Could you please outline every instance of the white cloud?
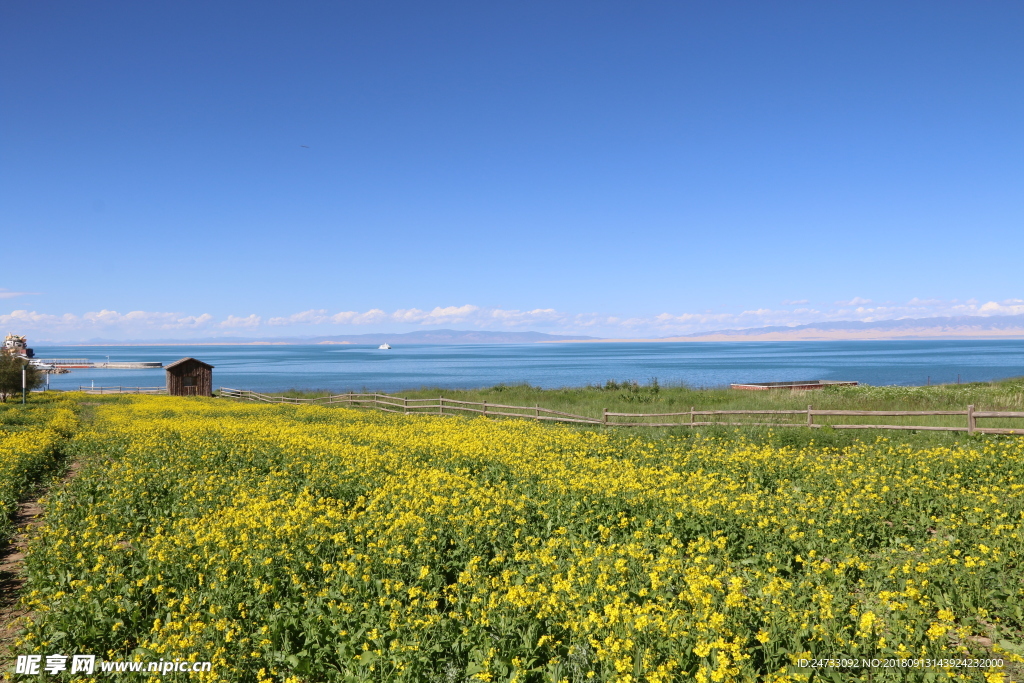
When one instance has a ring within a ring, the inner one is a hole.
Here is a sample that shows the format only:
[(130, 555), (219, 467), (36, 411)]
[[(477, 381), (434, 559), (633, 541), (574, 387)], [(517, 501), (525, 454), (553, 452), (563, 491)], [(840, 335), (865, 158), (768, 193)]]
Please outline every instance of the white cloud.
[[(654, 321), (661, 326), (705, 324), (715, 322), (719, 323), (731, 321), (738, 317), (734, 314), (685, 313), (676, 315), (668, 313), (663, 313), (655, 316)], [(631, 319), (625, 322), (631, 323), (635, 325), (639, 323), (646, 323), (647, 321), (643, 319)]]
[(973, 299), (964, 300), (912, 299), (904, 303), (889, 302), (871, 305), (870, 300), (855, 298), (849, 301), (838, 302), (838, 307), (821, 309), (810, 307), (782, 310), (760, 309), (743, 311), (739, 313), (664, 313), (648, 319), (630, 319), (622, 326), (655, 331), (663, 335), (686, 334), (723, 329), (737, 329), (768, 326), (793, 326), (818, 322), (839, 321), (875, 322), (885, 320), (917, 318), (967, 316), (1024, 315), (1024, 299), (1007, 299), (1000, 302), (992, 301), (982, 304)]
[(35, 295), (39, 293), (35, 292), (25, 292), (13, 291), (2, 288), (0, 288), (0, 299), (7, 299), (14, 298), (22, 296), (31, 295)]
[(200, 327), (204, 326), (209, 322), (213, 320), (213, 316), (205, 313), (198, 316), (188, 316), (178, 319), (178, 323), (182, 326)]
[(77, 320), (77, 317), (71, 314), (65, 314), (61, 316), (39, 313), (35, 311), (20, 310), (16, 310), (8, 314), (0, 314), (0, 324), (7, 325), (28, 325), (33, 327), (41, 325), (65, 325)]
[(0, 327), (15, 332), (66, 338), (102, 333), (123, 338), (154, 336), (159, 331), (208, 334), (214, 336), (232, 331), (256, 331), (265, 325), (278, 328), (280, 334), (296, 335), (308, 333), (313, 326), (321, 328), (323, 333), (336, 334), (355, 327), (370, 331), (393, 331), (432, 326), (452, 326), (461, 329), (533, 329), (558, 333), (616, 337), (664, 337), (720, 330), (778, 326), (791, 326), (819, 322), (850, 320), (868, 322), (897, 319), (960, 316), (1024, 315), (1024, 298), (981, 302), (974, 299), (949, 300), (914, 298), (904, 303), (894, 302), (873, 303), (865, 299), (856, 298), (833, 307), (761, 308), (737, 311), (668, 311), (653, 315), (620, 316), (597, 312), (571, 313), (553, 308), (509, 309), (471, 305), (439, 306), (429, 310), (402, 308), (390, 312), (377, 308), (364, 311), (345, 311), (333, 313), (326, 309), (311, 309), (265, 320), (258, 314), (217, 318), (207, 313), (192, 315), (172, 312), (132, 311), (123, 314), (115, 310), (103, 309), (78, 315), (68, 313), (59, 315), (21, 309), (0, 315)]
[(202, 314), (198, 316), (184, 315), (179, 313), (163, 312), (131, 311), (125, 314), (121, 314), (116, 311), (104, 309), (97, 312), (87, 312), (81, 317), (81, 321), (99, 327), (121, 326), (135, 328), (176, 329), (199, 328), (214, 320), (211, 314)]
[(444, 324), (462, 322), (473, 317), (481, 309), (469, 304), (459, 307), (452, 306), (444, 307), (436, 307), (428, 313), (418, 309), (399, 309), (390, 315), (390, 319), (396, 322), (424, 324)]
[(117, 312), (105, 309), (98, 312), (89, 312), (83, 315), (83, 319), (91, 323), (98, 324), (111, 324), (119, 322), (123, 320), (123, 316)]
[(330, 321), (336, 324), (369, 324), (382, 322), (388, 319), (388, 315), (383, 310), (377, 309), (372, 309), (364, 313), (350, 311), (338, 313), (330, 317)]
[(273, 317), (268, 320), (267, 324), (273, 326), (295, 324), (320, 324), (325, 322), (329, 319), (326, 309), (313, 309), (285, 317)]
[(51, 329), (56, 330), (142, 329), (162, 329), (169, 330), (203, 328), (214, 319), (211, 314), (202, 314), (198, 316), (187, 316), (177, 313), (134, 311), (124, 314), (111, 310), (104, 309), (96, 312), (88, 312), (80, 316), (72, 314), (55, 315), (17, 309), (9, 314), (0, 314), (0, 324), (33, 330)]
[[(509, 310), (503, 309), (490, 309), (489, 314), (489, 319), (502, 326), (511, 327), (520, 327), (532, 325), (541, 325), (562, 323), (568, 321), (571, 317), (552, 308), (538, 309), (524, 311), (513, 309)], [(584, 315), (580, 321), (585, 327), (587, 323)]]
[(1024, 314), (1024, 300), (1018, 299), (1009, 299), (1002, 302), (996, 302), (992, 301), (984, 303), (978, 310), (980, 315), (1017, 315)]
[(230, 315), (223, 321), (219, 323), (219, 327), (224, 328), (251, 328), (259, 326), (261, 321), (261, 317), (255, 314), (250, 314), (249, 316), (241, 317)]
[(809, 303), (809, 300), (805, 299), (799, 300), (787, 300), (781, 301), (782, 305), (804, 305)]

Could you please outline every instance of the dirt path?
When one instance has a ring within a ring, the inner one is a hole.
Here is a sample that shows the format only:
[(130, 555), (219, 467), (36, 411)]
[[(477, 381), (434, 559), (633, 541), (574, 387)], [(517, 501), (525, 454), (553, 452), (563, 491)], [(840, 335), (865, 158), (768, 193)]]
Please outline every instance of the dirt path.
[(42, 515), (44, 510), (38, 501), (54, 488), (66, 486), (77, 474), (80, 469), (80, 463), (76, 461), (71, 463), (66, 473), (50, 489), (41, 491), (21, 504), (12, 519), (17, 531), (10, 543), (0, 550), (0, 665), (14, 659), (13, 645), (19, 630), (18, 620), (27, 613), (18, 604), (24, 580), (23, 571), (25, 556), (29, 542), (43, 522)]

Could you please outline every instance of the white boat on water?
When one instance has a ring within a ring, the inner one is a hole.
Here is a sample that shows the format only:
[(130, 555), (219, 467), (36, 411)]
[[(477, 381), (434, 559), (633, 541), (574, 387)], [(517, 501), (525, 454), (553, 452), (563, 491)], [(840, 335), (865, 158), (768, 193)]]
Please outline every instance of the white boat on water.
[(388, 343), (384, 343), (378, 347), (378, 349), (383, 350), (389, 350), (392, 348)]

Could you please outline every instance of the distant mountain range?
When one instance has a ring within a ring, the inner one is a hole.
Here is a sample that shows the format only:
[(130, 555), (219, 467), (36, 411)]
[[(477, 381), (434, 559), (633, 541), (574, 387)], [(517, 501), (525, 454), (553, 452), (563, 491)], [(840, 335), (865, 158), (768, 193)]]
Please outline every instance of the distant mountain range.
[(850, 321), (821, 322), (795, 326), (775, 326), (743, 329), (721, 330), (676, 337), (661, 338), (661, 341), (779, 341), (913, 339), (1024, 339), (1024, 315), (1007, 316), (961, 316), (887, 320), (870, 322)]
[(638, 339), (634, 338), (590, 339), (576, 337), (571, 340), (595, 342), (694, 342), (717, 341), (788, 341), (922, 339), (1024, 339), (1024, 315), (1007, 316), (963, 316), (886, 320), (870, 322), (854, 321), (830, 321), (791, 326), (768, 326), (755, 328), (729, 329), (675, 336)]
[(635, 338), (610, 339), (576, 335), (559, 335), (537, 332), (434, 330), (425, 330), (402, 333), (379, 333), (309, 337), (251, 338), (241, 337), (220, 337), (188, 340), (176, 339), (122, 341), (102, 339), (74, 342), (32, 341), (37, 345), (99, 345), (122, 346), (132, 345), (279, 344), (439, 344), (501, 344), (546, 343), (575, 341), (596, 343), (614, 342), (787, 341), (912, 339), (1024, 339), (1024, 315), (1007, 316), (972, 316), (938, 317), (878, 321), (873, 322), (845, 321), (820, 322), (794, 326), (771, 326), (742, 329), (729, 329), (678, 336), (639, 339)]
[(479, 344), (496, 343), (501, 344), (542, 342), (543, 341), (594, 340), (598, 338), (563, 335), (556, 335), (531, 331), (519, 332), (463, 331), (443, 329), (441, 330), (428, 330), (394, 334), (375, 333), (356, 335), (317, 337), (305, 341), (304, 343), (318, 343), (322, 344), (339, 343), (372, 344), (392, 343), (419, 344)]

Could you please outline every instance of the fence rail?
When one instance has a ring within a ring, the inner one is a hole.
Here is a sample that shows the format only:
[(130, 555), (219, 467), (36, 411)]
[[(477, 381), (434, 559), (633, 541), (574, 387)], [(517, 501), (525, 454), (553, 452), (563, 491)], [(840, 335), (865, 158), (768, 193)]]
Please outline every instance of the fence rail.
[[(513, 417), (544, 421), (597, 425), (607, 427), (675, 427), (724, 426), (756, 426), (852, 429), (876, 429), (940, 431), (993, 434), (1024, 435), (1024, 428), (979, 427), (976, 420), (987, 418), (1024, 419), (1024, 412), (992, 411), (975, 411), (973, 404), (962, 410), (902, 411), (818, 410), (809, 405), (806, 410), (698, 410), (664, 413), (622, 413), (603, 410), (601, 418), (572, 414), (538, 406), (517, 406), (493, 403), (462, 401), (443, 397), (422, 399), (413, 399), (377, 393), (349, 393), (313, 398), (294, 398), (268, 395), (257, 392), (222, 387), (219, 392), (223, 397), (269, 403), (298, 404), (344, 405), (369, 408), (391, 413), (452, 415), (460, 413), (478, 414), (487, 417)], [(876, 417), (964, 417), (963, 426), (862, 423), (841, 423), (827, 418)], [(762, 417), (757, 421), (736, 419)]]
[(120, 394), (124, 393), (137, 394), (167, 394), (166, 387), (162, 386), (158, 387), (136, 387), (116, 386), (106, 387), (84, 386), (79, 386), (79, 391), (88, 394)]

